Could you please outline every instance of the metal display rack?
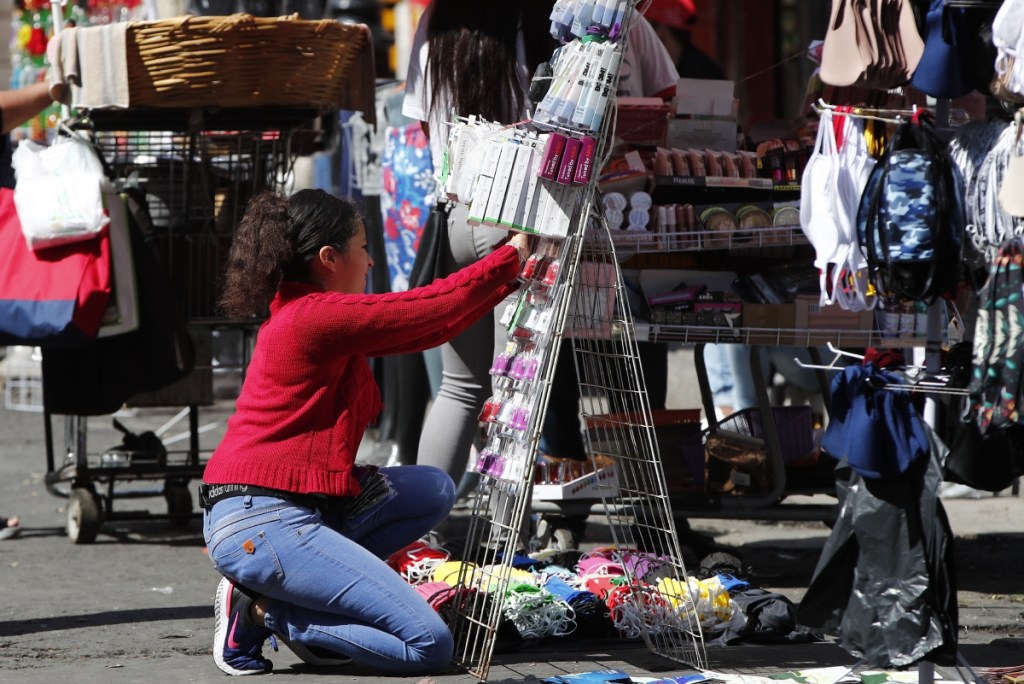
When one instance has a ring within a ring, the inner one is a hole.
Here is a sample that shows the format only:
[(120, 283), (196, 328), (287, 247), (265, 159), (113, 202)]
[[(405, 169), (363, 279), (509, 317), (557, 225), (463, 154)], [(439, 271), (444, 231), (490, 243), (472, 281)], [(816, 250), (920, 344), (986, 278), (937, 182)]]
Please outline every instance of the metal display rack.
[[(590, 453), (588, 472), (562, 486), (576, 505), (602, 507), (613, 538), (612, 555), (621, 560), (627, 555), (643, 558), (644, 572), (624, 561), (626, 574), (618, 579), (619, 604), (610, 616), (621, 635), (642, 639), (653, 653), (699, 668), (707, 667), (702, 632), (688, 585), (638, 356), (637, 341), (612, 238), (599, 206), (595, 173), (576, 201), (568, 237), (543, 245), (548, 249), (556, 248), (560, 272), (547, 291), (550, 321), (539, 356), (537, 378), (519, 395), (529, 420), (515, 436), (498, 421), (489, 422), (487, 440), (501, 449), (501, 467), (478, 466), (482, 476), (470, 517), (467, 547), (474, 562), (463, 561), (454, 578), (449, 618), (456, 645), (454, 661), (485, 681), (492, 656), (512, 624), (521, 636), (530, 631), (509, 613), (515, 553), (524, 547), (521, 532), (533, 498), (537, 446), (560, 345), (568, 335), (577, 343), (577, 368), (582, 394), (582, 413), (598, 426), (587, 439)], [(594, 166), (599, 169), (607, 155), (615, 118), (609, 115), (598, 133)], [(526, 280), (520, 297), (527, 298), (537, 283)], [(623, 25), (628, 27), (634, 8), (631, 2)]]
[[(44, 479), (49, 493), (67, 499), (67, 534), (73, 543), (92, 543), (106, 521), (142, 518), (165, 518), (182, 527), (195, 516), (188, 482), (201, 478), (207, 453), (201, 446), (200, 433), (212, 426), (200, 426), (200, 408), (214, 405), (214, 369), (228, 370), (212, 349), (216, 332), (241, 333), (241, 352), (233, 371), (242, 372), (258, 321), (240, 323), (218, 317), (216, 310), (220, 284), (234, 230), (251, 196), (265, 189), (284, 190), (297, 154), (293, 143), (309, 131), (318, 113), (298, 109), (224, 110), (134, 110), (94, 110), (82, 124), (91, 130), (111, 178), (119, 188), (134, 186), (143, 191), (152, 221), (150, 239), (166, 271), (197, 353), (192, 373), (165, 388), (129, 399), (128, 406), (134, 409), (181, 407), (181, 411), (161, 428), (152, 431), (154, 438), (145, 446), (120, 446), (98, 451), (88, 443), (88, 416), (65, 414), (61, 454), (55, 448), (51, 412), (43, 400), (47, 471)], [(167, 513), (115, 510), (115, 500), (164, 497)], [(179, 449), (164, 447), (160, 438), (174, 423), (187, 417), (187, 446)], [(139, 421), (122, 418), (132, 426)]]

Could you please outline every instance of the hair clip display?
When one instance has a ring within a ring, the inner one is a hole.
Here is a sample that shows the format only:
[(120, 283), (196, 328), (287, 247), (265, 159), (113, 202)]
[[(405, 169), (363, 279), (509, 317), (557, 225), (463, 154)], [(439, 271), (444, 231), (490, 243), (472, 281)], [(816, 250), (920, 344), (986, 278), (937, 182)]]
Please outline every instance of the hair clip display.
[(554, 285), (558, 277), (560, 269), (560, 262), (557, 260), (553, 260), (548, 263), (541, 281), (542, 284), (547, 287)]
[(489, 439), (486, 445), (478, 454), (473, 470), (494, 480), (505, 484), (507, 492), (510, 486), (512, 492), (516, 491), (516, 487), (522, 480), (528, 467), (532, 467), (533, 458), (526, 445), (516, 439), (516, 435), (509, 433), (495, 433)]
[(524, 264), (519, 277), (521, 281), (526, 282), (533, 280), (537, 277), (538, 273), (542, 273), (545, 266), (545, 255), (538, 253), (533, 253), (528, 258)]
[(512, 362), (509, 370), (507, 376), (513, 380), (531, 382), (535, 380), (539, 366), (540, 360), (538, 353), (524, 351), (516, 356)]
[(507, 350), (497, 355), (490, 370), (491, 376), (506, 376), (510, 374), (510, 369), (514, 368), (514, 360), (516, 359), (515, 350), (511, 351)]
[(504, 470), (504, 458), (496, 451), (486, 448), (479, 453), (476, 469), (479, 473), (496, 479), (500, 479)]
[(528, 428), (530, 416), (530, 409), (526, 406), (521, 404), (516, 406), (511, 415), (508, 425), (514, 430), (521, 432), (525, 432)]

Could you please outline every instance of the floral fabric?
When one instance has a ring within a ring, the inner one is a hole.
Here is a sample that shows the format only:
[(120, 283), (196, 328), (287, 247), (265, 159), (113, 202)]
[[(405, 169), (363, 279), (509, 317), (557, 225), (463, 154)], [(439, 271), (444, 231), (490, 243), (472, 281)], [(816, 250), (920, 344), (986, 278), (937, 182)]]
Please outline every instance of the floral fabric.
[(383, 184), (381, 199), (385, 241), (385, 247), (392, 291), (404, 291), (408, 289), (409, 277), (424, 225), (435, 201), (436, 185), (428, 140), (419, 123), (415, 122), (403, 127), (390, 127), (386, 129), (382, 166)]

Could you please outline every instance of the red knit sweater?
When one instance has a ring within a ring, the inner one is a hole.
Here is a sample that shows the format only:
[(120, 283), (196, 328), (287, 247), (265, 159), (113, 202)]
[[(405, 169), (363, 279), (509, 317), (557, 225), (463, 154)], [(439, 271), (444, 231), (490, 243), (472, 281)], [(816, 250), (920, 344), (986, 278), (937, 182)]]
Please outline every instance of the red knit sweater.
[(415, 352), (438, 346), (465, 330), (515, 289), (519, 263), (518, 251), (505, 245), (474, 264), (428, 286), (398, 293), (355, 295), (327, 292), (307, 284), (285, 282), (271, 303), (269, 319), (262, 325), (234, 415), (229, 420), (225, 436), (206, 466), (203, 481), (212, 484), (247, 484), (287, 491), (345, 496), (359, 493), (359, 485), (350, 472), (365, 429), (382, 407), (380, 394), (366, 357)]

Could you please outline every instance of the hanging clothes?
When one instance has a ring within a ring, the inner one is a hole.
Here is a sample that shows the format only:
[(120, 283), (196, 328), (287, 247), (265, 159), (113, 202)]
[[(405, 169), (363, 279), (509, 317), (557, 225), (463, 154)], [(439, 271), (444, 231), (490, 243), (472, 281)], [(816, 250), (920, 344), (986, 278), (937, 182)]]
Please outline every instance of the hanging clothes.
[(849, 366), (833, 379), (830, 419), (822, 443), (822, 450), (837, 460), (844, 460), (864, 478), (881, 478), (898, 476), (929, 452), (928, 438), (910, 392), (888, 391), (885, 386), (904, 382), (898, 374), (881, 368), (871, 361), (866, 361), (862, 364)]
[(797, 624), (839, 635), (839, 645), (854, 657), (862, 658), (864, 667), (884, 669), (905, 667), (924, 660), (940, 665), (953, 665), (956, 659), (958, 622), (953, 535), (938, 493), (942, 478), (942, 466), (947, 450), (931, 428), (925, 425), (930, 457), (914, 460), (902, 475), (868, 480), (845, 463), (836, 470), (840, 514), (819, 559), (807, 592), (798, 607)]
[(403, 291), (408, 289), (409, 276), (423, 229), (434, 203), (436, 187), (428, 140), (418, 121), (403, 126), (386, 128), (382, 169), (383, 173), (382, 209), (384, 220), (385, 244), (392, 291)]

